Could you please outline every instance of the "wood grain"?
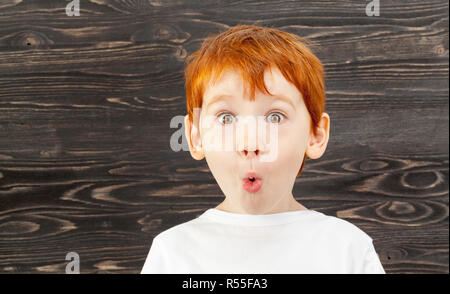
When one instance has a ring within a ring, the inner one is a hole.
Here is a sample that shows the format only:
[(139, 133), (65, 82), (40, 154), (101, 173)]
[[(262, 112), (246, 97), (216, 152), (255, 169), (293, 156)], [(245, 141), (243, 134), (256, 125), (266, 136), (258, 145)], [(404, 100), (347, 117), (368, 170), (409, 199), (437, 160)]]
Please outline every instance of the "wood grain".
[(327, 94), (326, 112), (331, 116), (331, 136), (325, 156), (317, 160), (307, 160), (306, 165), (294, 188), (294, 195), (306, 207), (350, 221), (370, 235), (387, 273), (449, 273), (448, 234), (448, 190), (449, 118), (448, 33), (449, 11), (448, 1), (382, 1), (380, 17), (365, 16), (366, 1), (282, 1), (80, 0), (80, 16), (68, 17), (65, 12), (66, 1), (36, 0), (0, 0), (0, 273), (65, 273), (67, 252), (76, 251), (81, 257), (80, 273), (139, 273), (154, 236), (165, 229), (194, 218), (223, 200), (222, 194), (204, 162), (193, 161), (187, 152), (173, 152), (168, 142), (174, 130), (168, 125), (173, 116), (186, 114), (183, 72), (185, 58), (199, 48), (204, 38), (238, 24), (256, 24), (270, 26), (310, 38), (316, 45), (312, 48), (325, 65)]

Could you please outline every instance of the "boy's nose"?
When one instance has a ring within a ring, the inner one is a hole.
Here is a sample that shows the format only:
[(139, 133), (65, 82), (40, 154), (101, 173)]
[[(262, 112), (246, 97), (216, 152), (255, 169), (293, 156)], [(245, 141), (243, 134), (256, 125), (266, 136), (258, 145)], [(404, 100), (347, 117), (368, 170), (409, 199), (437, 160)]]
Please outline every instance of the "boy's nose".
[(257, 133), (261, 126), (258, 126), (256, 118), (252, 116), (242, 117), (240, 123), (238, 123), (235, 135), (236, 135), (236, 143), (237, 151), (242, 158), (250, 159), (256, 157), (260, 156), (263, 149), (258, 139), (259, 134)]
[(242, 157), (250, 159), (254, 158), (258, 156), (260, 152), (261, 151), (257, 149), (253, 150), (248, 150), (248, 148), (244, 148), (243, 150), (238, 153), (240, 153)]

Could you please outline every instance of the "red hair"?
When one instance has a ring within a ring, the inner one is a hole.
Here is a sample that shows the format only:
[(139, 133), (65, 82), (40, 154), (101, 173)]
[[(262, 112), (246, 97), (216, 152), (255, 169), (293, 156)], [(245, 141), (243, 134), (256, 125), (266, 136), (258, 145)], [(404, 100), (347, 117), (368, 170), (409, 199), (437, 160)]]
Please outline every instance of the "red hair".
[[(277, 67), (286, 79), (294, 85), (302, 95), (311, 118), (311, 130), (315, 135), (321, 116), (325, 109), (325, 97), (324, 74), (323, 66), (321, 62), (304, 43), (309, 43), (308, 39), (273, 28), (250, 25), (237, 25), (218, 35), (207, 37), (204, 41), (200, 49), (186, 58), (185, 78), (186, 100), (189, 120), (193, 122), (193, 109), (202, 107), (203, 95), (207, 86), (221, 77), (222, 72), (226, 69), (238, 69), (241, 74), (244, 84), (250, 86), (250, 99), (254, 100), (255, 88), (268, 95), (272, 95), (267, 89), (264, 82), (264, 71), (271, 66)], [(298, 174), (300, 176), (306, 157), (306, 153), (302, 165)]]

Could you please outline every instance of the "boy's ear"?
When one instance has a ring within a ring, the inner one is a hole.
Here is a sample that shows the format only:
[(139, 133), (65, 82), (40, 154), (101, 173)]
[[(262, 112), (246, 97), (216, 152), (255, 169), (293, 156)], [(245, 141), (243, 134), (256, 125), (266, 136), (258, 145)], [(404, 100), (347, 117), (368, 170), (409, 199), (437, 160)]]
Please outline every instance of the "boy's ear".
[(329, 140), (330, 118), (328, 114), (324, 112), (322, 116), (316, 131), (317, 131), (317, 136), (311, 131), (308, 144), (306, 151), (307, 156), (312, 159), (316, 159), (321, 157), (325, 151)]
[(186, 115), (185, 118), (185, 135), (188, 141), (191, 156), (195, 159), (198, 160), (202, 160), (204, 157), (204, 152), (202, 147), (200, 134), (198, 126), (198, 123), (192, 122), (189, 119), (188, 115)]

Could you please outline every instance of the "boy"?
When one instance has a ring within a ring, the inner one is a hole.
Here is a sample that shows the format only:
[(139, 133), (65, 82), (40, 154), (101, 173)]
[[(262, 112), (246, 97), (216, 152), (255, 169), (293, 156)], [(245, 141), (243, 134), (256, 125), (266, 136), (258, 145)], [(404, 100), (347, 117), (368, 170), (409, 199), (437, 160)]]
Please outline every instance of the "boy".
[(300, 37), (272, 28), (266, 28), (253, 25), (239, 25), (205, 41), (200, 50), (188, 57), (185, 73), (188, 114), (185, 119), (185, 129), (192, 157), (197, 160), (205, 159), (213, 175), (225, 196), (225, 200), (214, 208), (209, 209), (197, 218), (168, 229), (155, 237), (141, 273), (260, 273), (385, 273), (369, 236), (350, 222), (306, 208), (293, 198), (292, 191), (296, 177), (300, 175), (307, 156), (312, 159), (320, 158), (325, 151), (329, 137), (330, 118), (325, 111), (325, 89), (323, 79), (323, 67), (319, 59), (300, 41)]

